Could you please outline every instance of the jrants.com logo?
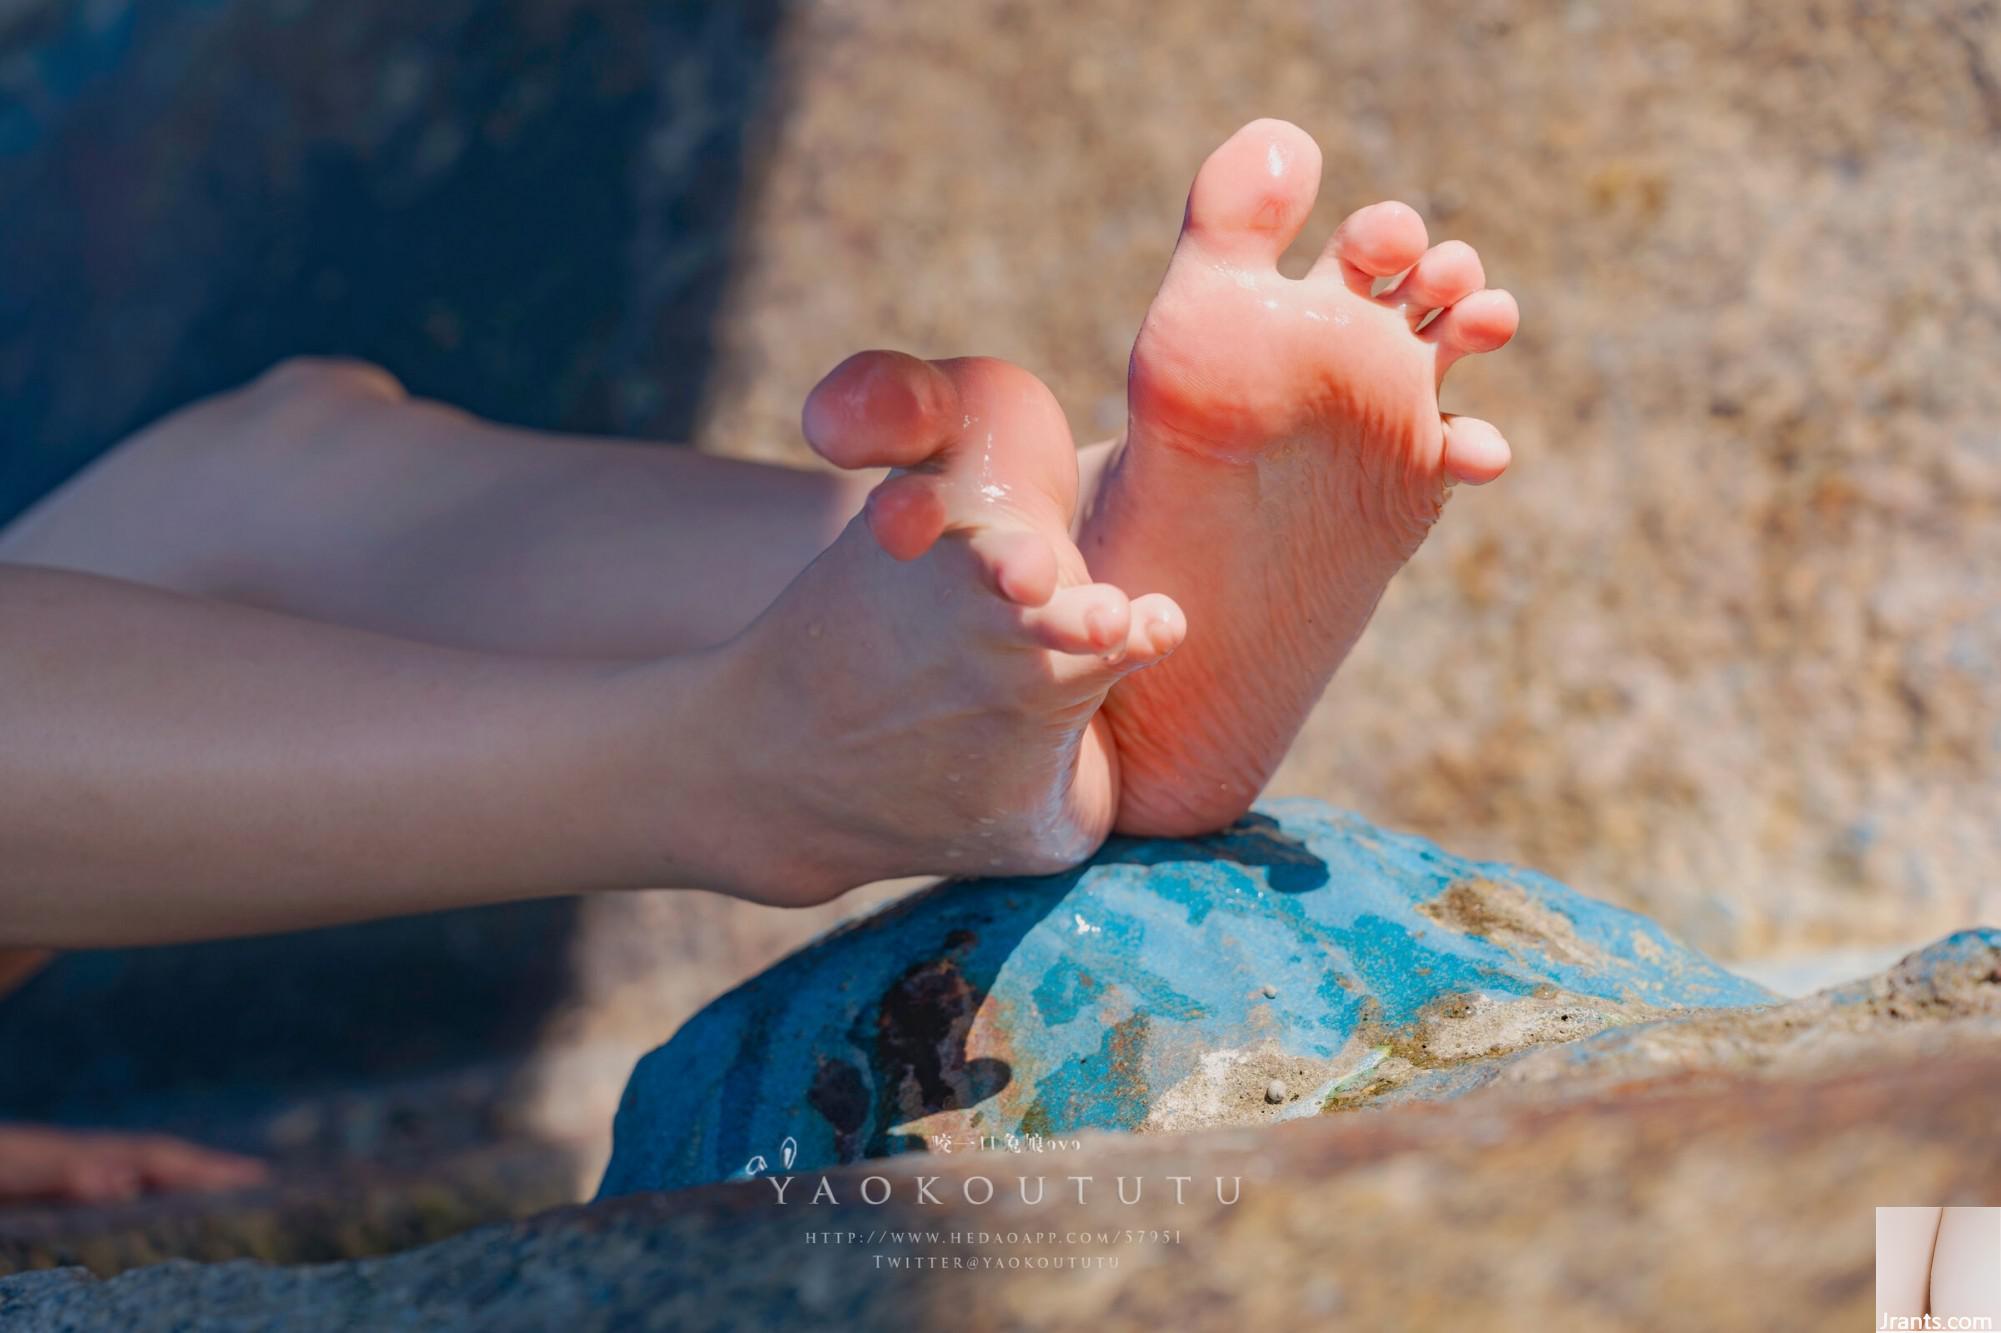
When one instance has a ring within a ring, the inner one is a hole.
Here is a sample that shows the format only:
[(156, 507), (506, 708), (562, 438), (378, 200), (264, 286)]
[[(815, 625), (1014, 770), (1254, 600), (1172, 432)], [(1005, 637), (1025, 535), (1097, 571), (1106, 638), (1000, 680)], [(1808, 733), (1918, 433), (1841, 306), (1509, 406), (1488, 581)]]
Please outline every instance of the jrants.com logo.
[(1876, 1208), (1876, 1297), (1878, 1330), (1994, 1330), (2001, 1327), (2001, 1207), (1904, 1206)]

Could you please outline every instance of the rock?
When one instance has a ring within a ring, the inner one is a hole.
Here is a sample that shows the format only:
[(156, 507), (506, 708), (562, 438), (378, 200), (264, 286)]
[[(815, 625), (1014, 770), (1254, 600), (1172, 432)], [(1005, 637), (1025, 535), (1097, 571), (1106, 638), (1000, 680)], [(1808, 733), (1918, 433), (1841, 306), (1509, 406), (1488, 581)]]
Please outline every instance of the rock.
[(1088, 865), (1063, 876), (941, 885), (841, 929), (711, 1004), (636, 1068), (616, 1119), (614, 1151), (600, 1194), (676, 1188), (776, 1170), (807, 1170), (915, 1149), (1110, 1129), (1150, 1132), (1255, 1123), (1365, 1106), (1413, 1083), (1429, 1098), (1480, 1085), (1518, 1051), (1687, 1010), (1757, 1005), (1773, 998), (1680, 945), (1651, 923), (1521, 869), (1466, 860), (1310, 801), (1276, 802), (1224, 834), (1193, 841), (1113, 841)]
[(1979, 928), (1958, 932), (1910, 956), (1882, 974), (1777, 1006), (1676, 1016), (1605, 1031), (1568, 1046), (1526, 1050), (1495, 1064), (1483, 1093), (1545, 1098), (1560, 1087), (1564, 1096), (1615, 1089), (1641, 1079), (1714, 1075), (1722, 1071), (1758, 1078), (1795, 1077), (1805, 1073), (1828, 1073), (1886, 1061), (1953, 1060), (2001, 1049), (2001, 929)]
[[(823, 1177), (834, 1203), (807, 1203), (821, 1176), (795, 1177), (784, 1205), (767, 1179), (618, 1199), (492, 1227), (390, 1258), (307, 1266), (165, 1264), (97, 1282), (77, 1273), (0, 1278), (0, 1325), (27, 1333), (85, 1328), (247, 1330), (479, 1328), (485, 1330), (948, 1328), (968, 1333), (1028, 1327), (1236, 1328), (1254, 1322), (1369, 1328), (1519, 1331), (1872, 1328), (1871, 1204), (1878, 1200), (2001, 1198), (2001, 1141), (1993, 1132), (1992, 1090), (2001, 1084), (2001, 1049), (1960, 1059), (1863, 1064), (1853, 1072), (1777, 1078), (1651, 1079), (1611, 1096), (1549, 1097), (1526, 1105), (1472, 1098), (1442, 1106), (1177, 1136), (1088, 1135), (1056, 1164), (999, 1151), (844, 1167)], [(1015, 1176), (1049, 1176), (1041, 1203), (1024, 1203)], [(862, 1202), (869, 1176), (889, 1187), (883, 1204)], [(917, 1161), (937, 1200), (924, 1203), (911, 1168)], [(999, 1181), (993, 1201), (977, 1205), (978, 1178)], [(1081, 1205), (1062, 1176), (1093, 1178)], [(1137, 1203), (1122, 1202), (1118, 1185), (1136, 1182)], [(1172, 1177), (1189, 1178), (1177, 1205)]]
[(0, 1118), (170, 1131), (271, 1159), (284, 1183), (268, 1193), (187, 1196), (126, 1206), (0, 1210), (0, 1271), (66, 1256), (104, 1275), (169, 1256), (314, 1260), (362, 1257), (584, 1197), (604, 1174), (617, 1100), (635, 1061), (712, 998), (879, 898), (889, 885), (802, 913), (756, 907), (711, 895), (666, 892), (535, 903), (239, 941), (63, 955), (16, 993), (0, 995)]
[[(1319, 1316), (1363, 1326), (1558, 1330), (1858, 1326), (1870, 1315), (1873, 1269), (1866, 1210), (1878, 1199), (1988, 1199), (2001, 1190), (1990, 1094), (2001, 1081), (2001, 930), (1963, 930), (1873, 978), (1779, 1005), (1646, 922), (1519, 869), (1464, 860), (1310, 803), (1285, 802), (1220, 836), (1191, 843), (1117, 842), (1080, 872), (1044, 879), (941, 886), (837, 931), (702, 1011), (634, 1076), (605, 1193), (728, 1174), (765, 1177), (601, 1200), (380, 1258), (300, 1266), (170, 1261), (100, 1281), (75, 1268), (0, 1278), (0, 1320), (9, 1330), (132, 1329), (700, 1328), (1166, 1326)], [(912, 1119), (979, 1133), (979, 1144), (832, 1166), (833, 1161), (915, 1146)], [(1246, 1069), (1254, 1090), (1285, 1082), (1285, 1106), (1190, 1096)], [(754, 1137), (783, 1133), (764, 1160), (738, 1161)], [(1297, 1068), (1333, 1076), (1301, 1098)], [(1279, 1004), (1254, 979), (1278, 974)]]
[[(496, 1220), (520, 1218), (578, 1199), (580, 1193), (577, 1154), (566, 1146), (518, 1139), (487, 1147), (386, 1162), (348, 1162), (332, 1168), (284, 1162), (271, 1184), (229, 1193), (163, 1195), (92, 1206), (10, 1205), (0, 1211), (0, 1273), (74, 1264), (103, 1277), (164, 1260), (226, 1261), (247, 1257), (278, 1263), (322, 1262), (388, 1253), (429, 1243)], [(0, 1328), (12, 1328), (0, 1309)]]

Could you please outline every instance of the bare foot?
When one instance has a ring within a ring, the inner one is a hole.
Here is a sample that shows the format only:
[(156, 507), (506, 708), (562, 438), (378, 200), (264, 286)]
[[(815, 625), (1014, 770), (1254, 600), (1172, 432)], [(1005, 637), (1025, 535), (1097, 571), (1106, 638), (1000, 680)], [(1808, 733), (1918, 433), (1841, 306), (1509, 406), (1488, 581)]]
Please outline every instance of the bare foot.
[(37, 1201), (84, 1203), (120, 1202), (147, 1193), (232, 1190), (259, 1184), (268, 1177), (267, 1167), (256, 1160), (203, 1148), (167, 1136), (79, 1131), (38, 1126), (0, 1125), (0, 1204)]
[[(1379, 202), (1348, 217), (1306, 279), (1284, 278), (1274, 264), (1298, 233), (1315, 198), (1320, 168), (1318, 146), (1298, 127), (1267, 119), (1243, 128), (1205, 162), (1190, 194), (1182, 235), (1130, 359), (1128, 433), (1086, 513), (1079, 540), (1094, 576), (1132, 591), (1168, 592), (1186, 611), (1192, 632), (1173, 662), (1114, 688), (1105, 708), (1123, 766), (1119, 831), (1178, 836), (1213, 830), (1240, 817), (1271, 776), (1310, 709), (1364, 627), (1388, 581), (1416, 549), (1439, 514), (1451, 482), (1485, 483), (1507, 467), (1508, 446), (1488, 423), (1440, 414), (1436, 389), (1459, 356), (1496, 349), (1512, 336), (1519, 318), (1512, 296), (1486, 289), (1478, 255), (1459, 241), (1428, 248), (1425, 225), (1407, 205)], [(1375, 280), (1400, 276), (1394, 289), (1372, 296)]]
[(816, 387), (805, 408), (805, 433), (818, 452), (845, 468), (896, 467), (853, 524), (723, 653), (758, 721), (747, 759), (754, 773), (740, 837), (754, 840), (758, 866), (725, 888), (764, 901), (813, 902), (868, 880), (922, 873), (987, 875), (1054, 872), (1086, 858), (1110, 832), (1118, 805), (1118, 760), (1098, 711), (1110, 686), (1175, 650), (1186, 631), (1180, 611), (1165, 595), (1137, 599), (1090, 579), (1070, 535), (1078, 488), (1076, 455), (1060, 409), (1039, 380), (1008, 364), (979, 358), (928, 363), (892, 352), (851, 357)]
[[(260, 1183), (269, 1175), (263, 1162), (203, 1148), (167, 1136), (83, 1131), (40, 1126), (0, 1124), (0, 1204), (43, 1201), (89, 1203), (115, 1202), (151, 1192), (228, 1190)], [(11, 991), (53, 957), (47, 950), (0, 949), (0, 995)]]

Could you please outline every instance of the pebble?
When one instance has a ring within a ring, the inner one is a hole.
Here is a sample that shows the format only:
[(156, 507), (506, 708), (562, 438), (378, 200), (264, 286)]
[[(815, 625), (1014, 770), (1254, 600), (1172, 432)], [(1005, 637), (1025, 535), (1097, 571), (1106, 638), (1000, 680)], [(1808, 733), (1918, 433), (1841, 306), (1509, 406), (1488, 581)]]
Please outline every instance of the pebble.
[(1282, 1103), (1287, 1097), (1287, 1086), (1282, 1080), (1274, 1079), (1268, 1085), (1265, 1092), (1266, 1101), (1273, 1104)]
[(1276, 986), (1267, 982), (1262, 988), (1262, 993), (1267, 999), (1276, 998), (1278, 991)]

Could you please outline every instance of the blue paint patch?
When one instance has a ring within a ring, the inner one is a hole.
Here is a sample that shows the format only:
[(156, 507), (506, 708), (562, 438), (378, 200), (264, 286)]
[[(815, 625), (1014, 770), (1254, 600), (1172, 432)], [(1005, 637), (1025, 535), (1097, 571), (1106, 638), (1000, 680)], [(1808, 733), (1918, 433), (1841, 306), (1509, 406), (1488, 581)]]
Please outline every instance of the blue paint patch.
[[(615, 1124), (615, 1152), (600, 1195), (687, 1186), (739, 1175), (755, 1155), (771, 1161), (788, 1138), (797, 1145), (796, 1171), (925, 1147), (928, 1134), (1133, 1129), (1211, 1053), (1260, 1049), (1325, 1063), (1339, 1055), (1366, 1022), (1397, 1031), (1442, 997), (1477, 994), (1505, 1003), (1548, 987), (1630, 1004), (1704, 1008), (1769, 1004), (1770, 994), (1674, 941), (1651, 922), (1520, 868), (1454, 857), (1421, 838), (1387, 832), (1312, 801), (1270, 802), (1230, 831), (1199, 840), (1113, 840), (1086, 866), (1059, 876), (940, 885), (831, 933), (710, 1005), (637, 1067)], [(1496, 939), (1444, 924), (1422, 909), (1452, 888), (1476, 880), (1505, 886), (1570, 930), (1544, 948), (1522, 933)], [(1441, 1097), (1490, 1075), (1478, 1065), (1425, 1075)]]
[(1103, 988), (1071, 960), (1062, 957), (1047, 969), (1042, 979), (1032, 992), (1040, 1019), (1047, 1026), (1056, 1027), (1070, 1022), (1087, 1003), (1093, 1003), (1103, 995)]

